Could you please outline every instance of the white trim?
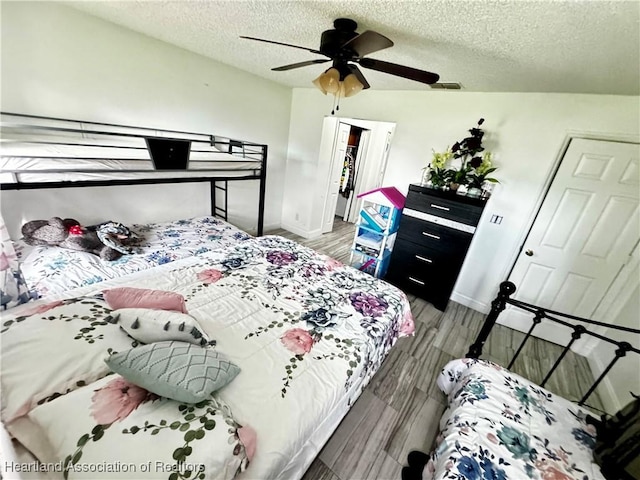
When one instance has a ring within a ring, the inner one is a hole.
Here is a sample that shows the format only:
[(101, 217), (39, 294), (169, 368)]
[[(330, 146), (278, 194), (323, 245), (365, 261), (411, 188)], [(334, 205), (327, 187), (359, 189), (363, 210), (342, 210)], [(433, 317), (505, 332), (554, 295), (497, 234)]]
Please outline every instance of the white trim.
[(317, 228), (319, 229), (312, 230), (307, 232), (307, 236), (304, 238), (311, 239), (315, 239), (321, 237), (323, 233), (321, 228)]
[[(600, 383), (595, 393), (599, 394), (606, 411), (606, 406), (611, 405), (612, 411), (606, 413), (611, 413), (619, 411), (623, 406), (608, 377), (605, 377)], [(591, 370), (595, 378), (598, 378), (606, 368), (598, 358), (588, 357), (587, 359)]]
[[(336, 198), (339, 193), (337, 189), (333, 191), (333, 185), (334, 181), (339, 184), (340, 175), (343, 169), (344, 157), (347, 151), (350, 134), (352, 127), (350, 124), (343, 122), (338, 118), (338, 122), (333, 131), (331, 151), (328, 164), (328, 170), (325, 183), (323, 209), (322, 207), (321, 233), (330, 233), (333, 229), (336, 208), (337, 204), (332, 201), (332, 197), (335, 191)], [(323, 138), (325, 133), (324, 129), (326, 124), (328, 133), (332, 123), (327, 120), (334, 120), (331, 118), (325, 118), (323, 126)], [(336, 158), (339, 152), (344, 145), (344, 153), (340, 158)], [(330, 224), (325, 224), (325, 217), (330, 217)], [(347, 137), (343, 141), (341, 138), (343, 135)], [(345, 131), (344, 127), (349, 127)], [(323, 163), (320, 159), (318, 163)]]
[[(627, 263), (623, 266), (600, 303), (594, 312), (593, 318), (596, 320), (604, 319), (606, 314), (607, 321), (611, 323), (616, 323), (618, 316), (629, 300), (637, 287), (640, 280), (638, 276), (638, 271), (640, 264), (640, 243), (637, 243), (630, 255)], [(584, 356), (589, 356), (599, 343), (598, 339), (592, 337), (583, 342)], [(606, 335), (608, 330), (606, 327), (594, 327), (590, 329), (595, 333)]]
[(280, 223), (270, 223), (272, 224), (267, 224), (263, 225), (263, 233), (272, 230), (276, 230), (280, 228), (282, 228)]
[(280, 228), (284, 229), (294, 234), (298, 235), (307, 239), (314, 239), (320, 237), (322, 234), (321, 229), (317, 229), (310, 231), (300, 228), (300, 227), (283, 222), (280, 226)]
[(490, 305), (476, 300), (470, 297), (461, 294), (454, 291), (451, 295), (450, 300), (454, 301), (460, 304), (479, 312), (484, 314), (488, 314), (491, 308)]

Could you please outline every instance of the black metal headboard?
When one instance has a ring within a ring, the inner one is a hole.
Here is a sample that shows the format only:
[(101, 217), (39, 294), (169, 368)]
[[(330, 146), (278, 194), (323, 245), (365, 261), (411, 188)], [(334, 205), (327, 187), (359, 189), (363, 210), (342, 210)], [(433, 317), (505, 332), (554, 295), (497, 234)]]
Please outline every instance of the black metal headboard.
[[(21, 114), (1, 112), (0, 134), (1, 190), (11, 190), (178, 183), (210, 183), (211, 214), (227, 220), (228, 181), (259, 180), (257, 235), (263, 235), (268, 145), (221, 137), (207, 134)], [(217, 192), (222, 192), (223, 202), (217, 201)]]
[[(584, 405), (586, 401), (620, 358), (630, 353), (640, 354), (640, 350), (632, 346), (629, 342), (615, 340), (587, 329), (584, 324), (603, 327), (634, 334), (640, 334), (640, 330), (628, 327), (609, 324), (562, 313), (517, 300), (509, 297), (516, 291), (516, 286), (511, 282), (507, 281), (500, 284), (498, 296), (492, 302), (492, 307), (475, 341), (470, 347), (466, 356), (472, 358), (479, 358), (482, 354), (483, 347), (500, 314), (509, 304), (529, 312), (533, 315), (532, 324), (507, 367), (509, 370), (521, 352), (536, 327), (545, 319), (573, 330), (570, 340), (544, 378), (540, 385), (544, 386), (576, 341), (585, 335), (590, 336), (614, 345), (617, 347), (613, 358), (602, 373), (591, 386), (578, 403), (580, 405)], [(571, 320), (581, 322), (576, 324), (566, 321)]]

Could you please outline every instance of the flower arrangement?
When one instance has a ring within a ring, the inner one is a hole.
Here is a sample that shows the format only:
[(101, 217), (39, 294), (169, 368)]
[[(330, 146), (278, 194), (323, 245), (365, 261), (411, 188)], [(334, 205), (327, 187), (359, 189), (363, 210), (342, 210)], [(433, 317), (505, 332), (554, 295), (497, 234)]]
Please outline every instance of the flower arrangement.
[[(473, 188), (481, 189), (486, 182), (499, 183), (497, 179), (488, 176), (498, 168), (493, 166), (491, 152), (486, 152), (482, 144), (484, 132), (480, 127), (485, 122), (482, 117), (475, 127), (469, 130), (470, 135), (466, 137), (441, 153), (433, 151), (433, 157), (428, 166), (423, 169), (431, 185), (437, 188), (449, 187), (454, 190), (463, 185)], [(451, 160), (459, 161), (458, 168), (449, 167)]]
[(453, 152), (448, 149), (444, 152), (440, 153), (433, 151), (433, 158), (430, 164), (424, 169), (428, 169), (429, 179), (434, 187), (443, 187), (447, 185), (450, 177), (449, 171), (445, 167), (448, 162), (453, 158)]
[(485, 182), (496, 183), (500, 183), (497, 179), (492, 177), (488, 177), (488, 175), (494, 172), (498, 168), (493, 166), (492, 161), (492, 152), (485, 152), (483, 156), (481, 164), (472, 171), (468, 176), (469, 182), (469, 188), (482, 188)]

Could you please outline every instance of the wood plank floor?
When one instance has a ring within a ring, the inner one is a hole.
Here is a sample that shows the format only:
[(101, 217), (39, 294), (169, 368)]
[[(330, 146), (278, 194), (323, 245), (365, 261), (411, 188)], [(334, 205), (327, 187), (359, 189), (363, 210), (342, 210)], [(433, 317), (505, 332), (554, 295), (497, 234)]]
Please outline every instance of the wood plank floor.
[[(482, 325), (485, 315), (451, 301), (445, 312), (438, 311), (427, 301), (408, 295), (417, 329), (413, 337), (399, 339), (380, 369), (305, 474), (302, 480), (358, 480), (362, 479), (399, 480), (408, 453), (412, 450), (430, 451), (438, 431), (439, 420), (446, 407), (445, 398), (435, 385), (436, 377), (444, 365), (452, 359), (463, 357)], [(577, 400), (593, 381), (586, 359), (570, 352), (561, 365), (563, 371), (556, 373), (547, 384), (548, 389), (566, 398)], [(308, 240), (281, 229), (268, 232), (294, 240), (348, 264), (350, 248), (356, 226), (336, 219), (333, 232), (313, 240)], [(561, 347), (535, 338), (528, 343), (511, 370), (539, 384), (561, 351)], [(486, 344), (484, 357), (505, 366), (520, 343), (524, 334), (496, 324)], [(594, 407), (603, 408), (596, 396), (592, 401)]]

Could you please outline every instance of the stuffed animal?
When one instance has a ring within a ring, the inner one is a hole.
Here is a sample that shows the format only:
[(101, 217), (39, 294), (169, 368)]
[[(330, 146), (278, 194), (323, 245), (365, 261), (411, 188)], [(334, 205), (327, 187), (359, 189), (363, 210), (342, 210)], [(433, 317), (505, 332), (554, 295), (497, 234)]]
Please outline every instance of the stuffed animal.
[[(25, 242), (30, 245), (42, 245), (57, 246), (74, 250), (88, 252), (99, 256), (104, 260), (112, 261), (121, 257), (123, 253), (131, 253), (130, 249), (124, 245), (125, 233), (133, 237), (130, 231), (123, 226), (118, 244), (113, 241), (114, 236), (107, 232), (101, 232), (101, 225), (90, 227), (82, 227), (78, 221), (73, 219), (62, 219), (58, 217), (54, 217), (49, 220), (36, 220), (28, 222), (22, 227), (22, 232)], [(108, 230), (113, 230), (115, 222), (107, 222)], [(100, 237), (109, 238), (111, 245), (105, 244)], [(120, 246), (119, 250), (110, 245)]]

